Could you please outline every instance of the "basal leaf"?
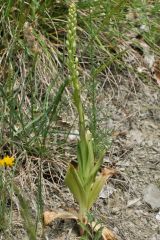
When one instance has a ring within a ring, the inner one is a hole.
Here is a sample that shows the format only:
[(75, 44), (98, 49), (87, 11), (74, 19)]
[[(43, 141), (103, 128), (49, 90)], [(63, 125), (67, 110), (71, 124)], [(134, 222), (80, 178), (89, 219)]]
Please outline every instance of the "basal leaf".
[(103, 186), (108, 178), (114, 174), (115, 174), (116, 171), (113, 169), (109, 169), (105, 168), (100, 175), (100, 176), (97, 177), (95, 181), (91, 187), (90, 191), (88, 195), (87, 207), (88, 211), (92, 206), (93, 204), (96, 200), (99, 195), (99, 194), (101, 191)]
[(69, 188), (73, 195), (75, 199), (79, 204), (80, 206), (84, 206), (85, 208), (86, 204), (86, 196), (81, 179), (80, 178), (77, 171), (74, 167), (74, 166), (70, 164), (70, 165), (67, 172), (65, 179), (65, 182), (66, 184)]
[(86, 182), (84, 187), (86, 188), (86, 186), (88, 186), (93, 183), (97, 174), (98, 170), (99, 170), (101, 165), (103, 161), (103, 156), (104, 158), (105, 151), (102, 151), (100, 156), (99, 157), (99, 158), (96, 162), (94, 166), (91, 170), (88, 177), (87, 182)]

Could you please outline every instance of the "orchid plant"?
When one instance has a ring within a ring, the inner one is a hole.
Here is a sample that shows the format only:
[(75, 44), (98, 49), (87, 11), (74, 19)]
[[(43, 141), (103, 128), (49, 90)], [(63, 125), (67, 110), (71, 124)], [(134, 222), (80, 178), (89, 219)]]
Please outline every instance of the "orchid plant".
[[(103, 151), (99, 154), (98, 158), (95, 157), (94, 144), (91, 132), (86, 128), (85, 124), (85, 120), (83, 107), (81, 99), (81, 93), (79, 81), (78, 64), (78, 59), (76, 55), (76, 35), (77, 21), (76, 4), (72, 2), (69, 8), (67, 31), (67, 39), (66, 43), (68, 52), (67, 67), (68, 65), (70, 83), (73, 89), (73, 101), (78, 113), (79, 119), (79, 139), (77, 151), (77, 167), (70, 162), (65, 178), (65, 182), (68, 187), (73, 195), (74, 199), (78, 202), (79, 208), (78, 216), (74, 216), (69, 214), (65, 214), (65, 218), (74, 218), (79, 220), (83, 224), (88, 224), (87, 215), (89, 211), (95, 202), (108, 178), (114, 174), (116, 170), (112, 169), (105, 168), (99, 173), (100, 168), (102, 164), (105, 151)], [(52, 217), (46, 211), (45, 218), (46, 223), (50, 222), (49, 218), (54, 219), (58, 217), (63, 217), (62, 214), (56, 215), (52, 212)], [(103, 239), (108, 239), (106, 236), (108, 233), (111, 237), (110, 239), (115, 239), (111, 231), (104, 229), (106, 230), (102, 231)]]
[(97, 176), (99, 170), (102, 163), (105, 152), (106, 151), (102, 151), (97, 159), (95, 158), (94, 147), (93, 141), (92, 134), (85, 126), (85, 121), (83, 107), (81, 99), (81, 95), (80, 86), (78, 78), (78, 60), (76, 56), (76, 29), (77, 23), (76, 10), (76, 6), (74, 2), (70, 6), (68, 20), (68, 26), (67, 28), (68, 32), (67, 37), (68, 59), (67, 63), (70, 75), (70, 82), (73, 88), (73, 100), (77, 110), (79, 118), (79, 132), (80, 138), (78, 144), (77, 157), (78, 163), (76, 167), (70, 164), (65, 178), (65, 183), (69, 188), (79, 205), (79, 218), (82, 222), (86, 221), (86, 215), (96, 200), (98, 196), (101, 191), (103, 186), (108, 178), (110, 176), (116, 171), (112, 169), (103, 169), (102, 173)]

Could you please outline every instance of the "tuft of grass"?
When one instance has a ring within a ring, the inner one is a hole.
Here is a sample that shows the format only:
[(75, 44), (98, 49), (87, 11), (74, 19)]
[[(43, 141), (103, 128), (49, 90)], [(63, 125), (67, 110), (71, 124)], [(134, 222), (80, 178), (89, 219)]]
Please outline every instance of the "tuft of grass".
[(0, 118), (1, 126), (1, 132), (0, 134), (2, 145), (9, 139), (9, 146), (17, 145), (30, 152), (39, 145), (43, 147), (45, 144), (45, 139), (47, 138), (50, 126), (53, 126), (56, 117), (57, 109), (67, 82), (59, 78), (58, 69), (61, 65), (58, 59), (60, 55), (57, 48), (47, 40), (49, 28), (46, 28), (46, 33), (41, 31), (41, 24), (44, 22), (47, 15), (52, 19), (52, 28), (53, 26), (53, 20), (46, 8), (47, 3), (40, 5), (38, 1), (34, 1), (30, 4), (26, 2), (9, 1), (2, 4), (1, 13), (1, 19), (2, 27), (1, 31), (2, 39), (2, 56), (1, 60), (2, 64), (2, 75), (0, 83), (0, 92), (1, 110), (3, 113)]

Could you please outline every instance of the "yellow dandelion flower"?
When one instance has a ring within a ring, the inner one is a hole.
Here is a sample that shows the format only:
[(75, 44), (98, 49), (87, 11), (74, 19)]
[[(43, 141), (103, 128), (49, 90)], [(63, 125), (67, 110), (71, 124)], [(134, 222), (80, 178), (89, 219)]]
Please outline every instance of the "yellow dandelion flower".
[(5, 157), (1, 160), (0, 161), (0, 166), (7, 166), (12, 167), (14, 163), (14, 159), (15, 161), (14, 157), (11, 157), (7, 156)]

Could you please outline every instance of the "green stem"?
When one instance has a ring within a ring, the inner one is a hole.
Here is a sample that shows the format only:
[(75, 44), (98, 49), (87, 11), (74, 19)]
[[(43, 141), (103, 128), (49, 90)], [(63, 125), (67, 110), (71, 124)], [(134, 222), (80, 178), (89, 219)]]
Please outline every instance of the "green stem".
[(80, 206), (79, 210), (79, 214), (77, 215), (79, 215), (79, 219), (81, 223), (86, 223), (87, 217), (87, 208), (83, 208), (85, 207)]

